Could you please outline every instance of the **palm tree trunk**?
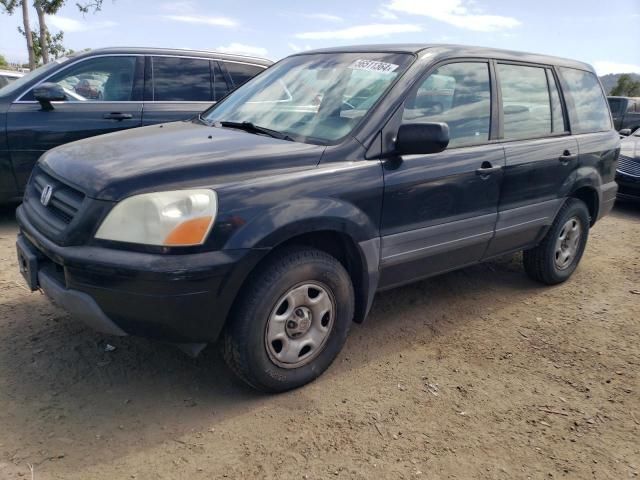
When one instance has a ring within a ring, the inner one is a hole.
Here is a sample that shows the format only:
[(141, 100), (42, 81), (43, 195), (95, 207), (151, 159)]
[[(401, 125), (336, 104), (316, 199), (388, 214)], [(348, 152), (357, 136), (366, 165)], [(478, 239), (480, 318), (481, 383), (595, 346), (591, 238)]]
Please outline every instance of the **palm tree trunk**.
[(43, 9), (41, 0), (35, 0), (34, 5), (36, 9), (38, 17), (39, 27), (40, 50), (42, 58), (44, 64), (49, 63), (49, 55), (47, 39), (47, 29), (44, 9)]
[(32, 36), (31, 31), (29, 19), (29, 15), (28, 0), (22, 0), (22, 5), (23, 23), (25, 35), (26, 38), (29, 57), (29, 65), (31, 70), (35, 69), (35, 55)]

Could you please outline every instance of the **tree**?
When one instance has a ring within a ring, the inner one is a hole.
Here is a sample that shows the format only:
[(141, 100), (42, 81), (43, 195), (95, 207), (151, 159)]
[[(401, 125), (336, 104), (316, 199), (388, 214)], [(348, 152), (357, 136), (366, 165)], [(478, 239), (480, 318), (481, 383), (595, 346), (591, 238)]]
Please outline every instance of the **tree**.
[(634, 81), (629, 74), (624, 74), (619, 77), (616, 85), (610, 90), (610, 95), (615, 96), (626, 96), (635, 97), (640, 96), (640, 81)]
[[(31, 28), (29, 18), (29, 0), (0, 0), (0, 6), (4, 7), (5, 12), (11, 15), (15, 12), (18, 6), (21, 6), (22, 13), (23, 27), (18, 30), (25, 36), (29, 58), (29, 64), (31, 69), (35, 68), (40, 58), (45, 64), (49, 62), (52, 52), (64, 51), (62, 44), (62, 31), (52, 37), (49, 33), (46, 23), (46, 15), (55, 15), (66, 2), (66, 0), (33, 0), (33, 5), (36, 10), (39, 24), (39, 30), (35, 36)], [(90, 0), (84, 3), (76, 3), (77, 8), (83, 13), (87, 13), (91, 11), (96, 12), (100, 11), (102, 6), (103, 0)], [(37, 49), (39, 52), (39, 58), (36, 54)], [(53, 42), (51, 46), (49, 42)]]
[(0, 55), (0, 68), (8, 68), (9, 66), (9, 65), (6, 59), (3, 55)]
[[(43, 51), (41, 40), (41, 32), (32, 31), (31, 33), (36, 64), (49, 62), (51, 58), (56, 59), (73, 52), (74, 51), (63, 46), (64, 32), (61, 31), (52, 36), (48, 30), (46, 34), (45, 49)], [(25, 36), (25, 32), (20, 28), (18, 28), (19, 32)]]

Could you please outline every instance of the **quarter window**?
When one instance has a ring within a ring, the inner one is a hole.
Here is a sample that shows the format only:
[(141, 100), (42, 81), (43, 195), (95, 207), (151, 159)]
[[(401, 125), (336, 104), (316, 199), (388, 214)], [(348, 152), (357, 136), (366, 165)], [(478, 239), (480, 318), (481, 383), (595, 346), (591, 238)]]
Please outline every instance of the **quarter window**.
[(449, 147), (456, 147), (484, 143), (489, 139), (491, 109), (491, 95), (488, 64), (479, 62), (449, 63), (438, 68), (423, 81), (418, 88), (406, 101), (403, 116), (403, 123), (445, 122), (449, 125), (450, 137)]
[(198, 59), (174, 57), (152, 57), (153, 69), (154, 101), (200, 101), (207, 102), (212, 100), (210, 63), (208, 59)]
[(570, 123), (572, 133), (588, 133), (608, 130), (612, 128), (610, 115), (602, 89), (594, 73), (560, 66), (560, 78), (567, 103)]
[[(135, 76), (136, 56), (106, 56), (89, 59), (76, 64), (51, 77), (47, 81), (60, 85), (66, 93), (66, 101), (73, 102), (96, 101), (134, 101), (140, 99), (140, 91), (135, 86)], [(29, 92), (22, 100), (34, 100), (33, 93)]]
[(504, 117), (504, 138), (508, 140), (542, 137), (551, 133), (551, 105), (545, 69), (541, 68), (517, 65), (499, 64), (497, 68), (502, 97), (502, 105)]
[(240, 63), (224, 62), (226, 68), (233, 82), (235, 88), (240, 86), (263, 70), (263, 68), (258, 66)]

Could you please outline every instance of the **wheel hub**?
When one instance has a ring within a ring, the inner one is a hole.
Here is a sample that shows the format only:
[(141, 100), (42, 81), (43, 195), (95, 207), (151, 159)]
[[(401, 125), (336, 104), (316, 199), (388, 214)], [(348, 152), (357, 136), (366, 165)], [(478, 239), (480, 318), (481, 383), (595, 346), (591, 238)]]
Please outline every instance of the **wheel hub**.
[(330, 335), (334, 322), (336, 307), (334, 296), (328, 287), (320, 282), (308, 281), (296, 285), (291, 288), (276, 302), (268, 320), (265, 331), (265, 346), (270, 359), (277, 365), (283, 368), (298, 368), (310, 362), (322, 352)]
[(555, 250), (555, 262), (558, 269), (563, 270), (569, 267), (576, 256), (580, 247), (582, 231), (582, 226), (578, 218), (573, 217), (568, 220), (560, 231), (560, 233), (556, 241)]
[(310, 309), (304, 306), (295, 309), (286, 324), (285, 331), (290, 338), (297, 338), (307, 333), (311, 326), (313, 319), (313, 315)]

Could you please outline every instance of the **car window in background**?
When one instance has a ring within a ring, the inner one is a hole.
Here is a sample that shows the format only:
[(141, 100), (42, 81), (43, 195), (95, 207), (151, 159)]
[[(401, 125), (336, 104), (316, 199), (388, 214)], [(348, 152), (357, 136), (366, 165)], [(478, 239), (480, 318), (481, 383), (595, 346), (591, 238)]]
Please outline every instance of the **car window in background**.
[[(22, 88), (26, 84), (35, 78), (44, 74), (54, 69), (67, 60), (67, 57), (60, 57), (27, 73), (4, 87), (0, 88), (0, 97), (12, 94)], [(26, 98), (22, 99), (26, 101)]]
[(212, 101), (210, 63), (208, 59), (200, 59), (173, 57), (152, 57), (154, 92), (153, 101)]
[(234, 84), (235, 89), (247, 81), (252, 78), (259, 73), (265, 69), (262, 67), (240, 63), (227, 62), (223, 62)]
[[(55, 83), (62, 87), (67, 95), (66, 101), (73, 102), (96, 101), (134, 101), (134, 85), (136, 57), (132, 56), (103, 56), (89, 59), (78, 63), (52, 76), (47, 82)], [(33, 93), (29, 92), (28, 96), (23, 97), (24, 100), (34, 100)]]
[(638, 110), (638, 104), (636, 101), (632, 101), (630, 100), (627, 107), (627, 112), (637, 112)]
[(608, 98), (609, 105), (611, 110), (612, 114), (616, 115), (620, 113), (623, 107), (624, 102), (623, 99), (617, 98)]
[(5, 86), (9, 83), (9, 77), (7, 77), (0, 75), (0, 88)]
[(213, 76), (213, 100), (218, 101), (221, 99), (231, 90), (228, 85), (224, 75), (218, 62), (212, 60), (211, 65)]
[(598, 80), (593, 73), (566, 67), (559, 67), (560, 76), (567, 103), (572, 133), (588, 133), (608, 130), (612, 128), (611, 121), (605, 98)]
[(435, 70), (419, 87), (414, 95), (407, 99), (403, 116), (403, 123), (444, 122), (448, 124), (450, 133), (449, 147), (456, 147), (482, 143), (488, 141), (490, 127), (491, 99), (488, 64), (479, 62), (464, 62), (447, 64)]
[(504, 64), (497, 64), (498, 79), (501, 91), (504, 120), (504, 139), (511, 140), (541, 137), (551, 133), (551, 108), (546, 73), (544, 68)]
[(228, 121), (233, 122), (248, 122), (284, 133), (298, 141), (317, 144), (327, 144), (339, 141), (352, 131), (369, 110), (386, 92), (398, 75), (402, 74), (414, 57), (408, 54), (362, 53), (343, 53), (339, 54), (313, 54), (292, 56), (271, 67), (232, 93), (222, 102), (218, 104), (204, 114), (204, 119), (212, 123)]

